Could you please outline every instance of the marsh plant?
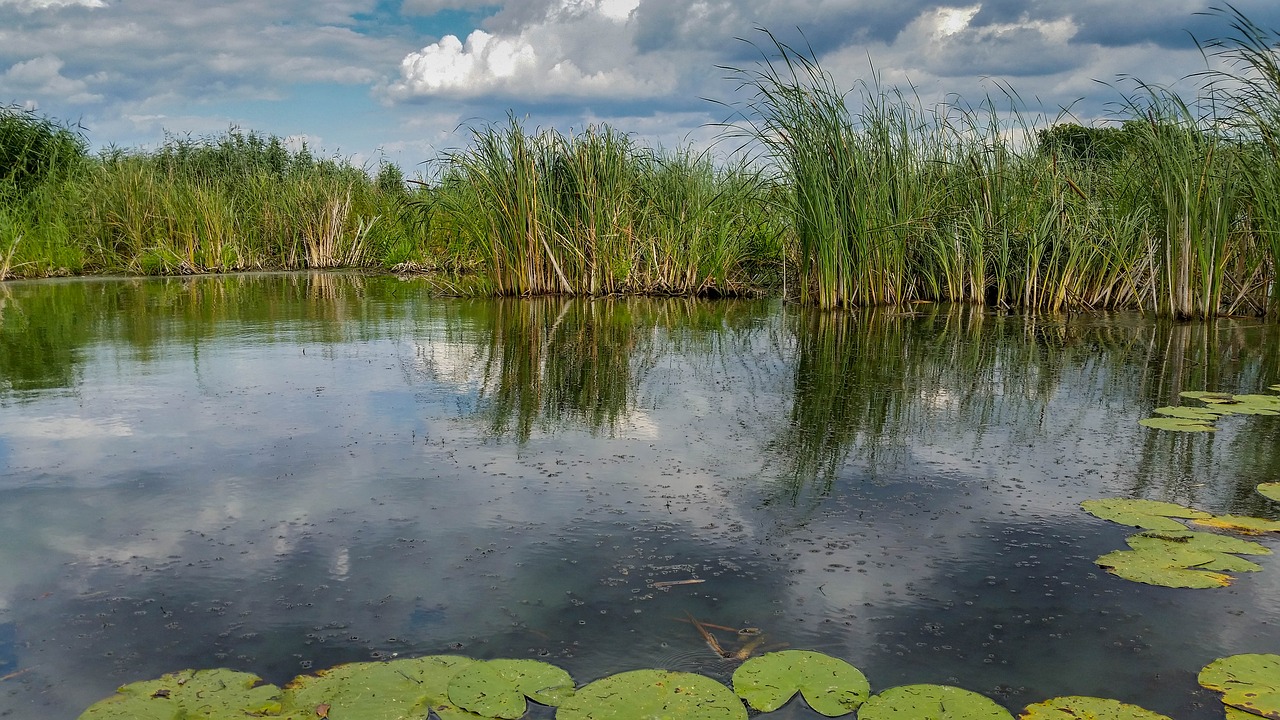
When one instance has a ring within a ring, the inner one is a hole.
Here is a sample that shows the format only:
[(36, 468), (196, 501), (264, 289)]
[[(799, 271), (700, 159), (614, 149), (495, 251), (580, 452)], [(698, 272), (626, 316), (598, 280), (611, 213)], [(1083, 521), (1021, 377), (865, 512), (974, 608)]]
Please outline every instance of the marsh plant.
[(1179, 319), (1275, 311), (1276, 226), (1280, 73), (1275, 36), (1228, 9), (1237, 36), (1212, 44), (1233, 70), (1217, 73), (1191, 101), (1170, 90), (1137, 82), (1135, 92), (1119, 95), (1118, 129), (1084, 128), (1063, 115), (1048, 122), (1030, 115), (1012, 87), (971, 107), (956, 99), (930, 108), (917, 97), (869, 80), (845, 92), (809, 51), (799, 50), (767, 32), (755, 67), (728, 69), (748, 97), (734, 107), (740, 119), (731, 130), (761, 148), (780, 185), (788, 189), (786, 206), (800, 262), (800, 300), (827, 308), (937, 300), (1045, 310), (1136, 307)]
[(744, 168), (717, 169), (705, 156), (686, 151), (663, 153), (642, 147), (629, 136), (607, 126), (590, 128), (574, 135), (551, 130), (530, 131), (512, 117), (506, 126), (475, 128), (470, 147), (445, 155), (440, 161), (438, 185), (411, 205), (432, 233), (449, 238), (444, 252), (478, 258), (478, 269), (490, 278), (498, 295), (653, 293), (732, 294), (771, 280), (767, 272), (778, 267), (782, 230), (761, 199), (755, 177)]

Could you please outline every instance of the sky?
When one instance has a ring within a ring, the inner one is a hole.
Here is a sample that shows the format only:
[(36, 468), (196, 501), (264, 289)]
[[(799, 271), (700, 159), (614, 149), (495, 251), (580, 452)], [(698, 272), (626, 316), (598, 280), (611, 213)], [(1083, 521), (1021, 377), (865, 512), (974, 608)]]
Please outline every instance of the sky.
[[(209, 137), (234, 127), (277, 136), (365, 166), (394, 161), (412, 175), (449, 150), (465, 147), (471, 130), (517, 118), (527, 127), (573, 131), (604, 122), (654, 147), (711, 147), (733, 108), (748, 98), (726, 67), (750, 70), (769, 54), (765, 28), (790, 44), (810, 48), (841, 89), (878, 76), (882, 86), (916, 93), (927, 106), (956, 97), (971, 105), (1011, 87), (1030, 111), (1054, 118), (1065, 107), (1081, 122), (1105, 121), (1134, 79), (1170, 86), (1207, 66), (1195, 42), (1228, 34), (1227, 23), (1203, 0), (986, 0), (968, 5), (918, 0), (404, 0), (0, 0), (0, 105), (18, 105), (83, 127), (92, 147), (151, 148), (170, 136)], [(1270, 0), (1236, 0), (1235, 7), (1263, 27), (1280, 27), (1280, 4)]]

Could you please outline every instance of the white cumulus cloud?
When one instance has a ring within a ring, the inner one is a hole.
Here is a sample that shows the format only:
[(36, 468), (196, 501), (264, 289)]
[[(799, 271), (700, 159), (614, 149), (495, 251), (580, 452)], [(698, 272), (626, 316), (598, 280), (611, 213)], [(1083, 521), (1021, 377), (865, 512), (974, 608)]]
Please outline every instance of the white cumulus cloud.
[(407, 55), (400, 64), (400, 77), (385, 89), (392, 99), (437, 95), (472, 97), (493, 93), (516, 96), (647, 97), (670, 91), (669, 75), (654, 71), (655, 57), (643, 71), (636, 67), (630, 18), (639, 6), (639, 0), (560, 0), (544, 10), (540, 19), (510, 32), (472, 31), (464, 41), (452, 34)]
[(19, 11), (28, 12), (68, 6), (81, 6), (89, 8), (102, 8), (108, 5), (102, 0), (0, 0), (0, 7), (8, 5), (16, 7)]

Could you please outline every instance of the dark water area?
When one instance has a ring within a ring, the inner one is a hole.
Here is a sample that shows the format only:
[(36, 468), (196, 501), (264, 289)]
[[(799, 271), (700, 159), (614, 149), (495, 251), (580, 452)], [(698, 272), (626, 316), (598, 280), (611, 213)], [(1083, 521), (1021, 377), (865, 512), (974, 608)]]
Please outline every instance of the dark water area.
[[(1206, 510), (1278, 517), (1253, 486), (1279, 479), (1280, 417), (1226, 417), (1212, 436), (1153, 432), (1137, 423), (1188, 389), (1261, 393), (1280, 380), (1280, 333), (1260, 320), (1221, 320), (1212, 325), (1162, 323), (1135, 315), (1025, 316), (963, 306), (819, 314), (768, 300), (611, 299), (433, 300), (417, 282), (337, 273), (0, 283), (0, 716), (69, 719), (122, 684), (189, 667), (246, 669), (274, 683), (344, 662), (440, 653), (544, 659), (567, 669), (579, 684), (629, 669), (691, 670), (727, 682), (738, 662), (714, 655), (686, 618), (764, 633), (756, 652), (786, 647), (830, 652), (861, 668), (876, 691), (907, 683), (948, 683), (986, 694), (1012, 710), (1062, 694), (1104, 695), (1180, 718), (1220, 718), (1221, 704), (1195, 682), (1199, 668), (1224, 654), (1280, 651), (1280, 563), (1272, 556), (1224, 590), (1171, 590), (1119, 580), (1093, 565), (1134, 531), (1082, 513), (1081, 500), (1116, 496), (1170, 500)], [(717, 630), (724, 649), (735, 651), (754, 637)], [(817, 717), (794, 701), (776, 717)]]

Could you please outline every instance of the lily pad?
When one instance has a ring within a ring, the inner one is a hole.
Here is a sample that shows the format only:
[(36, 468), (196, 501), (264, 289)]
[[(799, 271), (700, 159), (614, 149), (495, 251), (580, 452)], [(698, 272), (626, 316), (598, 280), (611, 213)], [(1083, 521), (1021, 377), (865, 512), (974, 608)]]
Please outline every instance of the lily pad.
[(1251, 535), (1258, 535), (1273, 532), (1280, 532), (1280, 522), (1248, 516), (1224, 515), (1193, 519), (1193, 522), (1198, 525), (1228, 530)]
[(225, 669), (208, 670), (185, 670), (165, 675), (158, 679), (131, 683), (120, 688), (116, 695), (94, 704), (79, 716), (79, 720), (216, 720), (278, 713), (281, 708), (281, 690), (276, 686), (263, 684), (258, 675)]
[(1141, 499), (1111, 498), (1107, 499), (1087, 500), (1081, 503), (1082, 508), (1087, 512), (1102, 519), (1150, 530), (1181, 531), (1187, 529), (1184, 525), (1173, 518), (1191, 519), (1212, 517), (1209, 513), (1166, 502)]
[(1171, 551), (1145, 550), (1116, 551), (1097, 558), (1096, 563), (1118, 577), (1136, 582), (1165, 587), (1206, 589), (1230, 585), (1232, 578), (1228, 575), (1197, 568), (1203, 565), (1209, 565), (1219, 560), (1219, 554), (1187, 549)]
[(1139, 420), (1140, 425), (1154, 429), (1181, 432), (1214, 432), (1218, 429), (1199, 421), (1172, 417), (1156, 417)]
[(1213, 533), (1186, 530), (1177, 532), (1165, 531), (1146, 531), (1129, 537), (1126, 541), (1133, 550), (1140, 550), (1151, 547), (1169, 545), (1184, 547), (1202, 551), (1246, 555), (1272, 555), (1272, 550), (1259, 543), (1241, 538)]
[(475, 662), (459, 671), (448, 683), (448, 697), (450, 702), (460, 708), (483, 716), (513, 720), (524, 715), (527, 709), (526, 697), (545, 705), (556, 706), (574, 693), (574, 684), (570, 675), (561, 668), (541, 661), (520, 659), (498, 659)]
[(1110, 699), (1082, 696), (1064, 696), (1027, 706), (1021, 716), (1021, 720), (1171, 720), (1167, 716), (1133, 705)]
[(893, 687), (869, 698), (858, 710), (858, 720), (1012, 720), (1011, 713), (987, 697), (961, 688), (940, 685), (918, 684)]
[(833, 717), (853, 712), (870, 695), (870, 685), (861, 671), (845, 661), (819, 652), (795, 650), (786, 650), (770, 653), (748, 660), (735, 671), (732, 678), (734, 691), (753, 708), (762, 712), (771, 712), (783, 706), (799, 691), (809, 707), (825, 716)]
[(1174, 418), (1202, 421), (1206, 423), (1213, 422), (1228, 411), (1212, 408), (1208, 408), (1184, 406), (1168, 406), (1155, 408), (1153, 412), (1159, 415)]
[(1280, 396), (1255, 394), (1234, 395), (1232, 404), (1222, 406), (1222, 409), (1235, 414), (1268, 415), (1280, 415)]
[(1209, 689), (1222, 693), (1224, 705), (1275, 720), (1280, 720), (1280, 655), (1268, 654), (1241, 654), (1218, 659), (1203, 668), (1198, 677), (1200, 684)]
[(1274, 501), (1280, 502), (1280, 482), (1260, 483), (1256, 488), (1257, 492)]
[(363, 662), (340, 665), (311, 676), (300, 676), (285, 687), (283, 716), (292, 720), (315, 720), (316, 708), (324, 706), (330, 720), (407, 720), (425, 717), (429, 710), (448, 705), (447, 688), (450, 680), (458, 671), (478, 661), (466, 657), (442, 655), (383, 662)]
[(747, 711), (742, 702), (725, 686), (709, 678), (691, 673), (654, 670), (636, 670), (609, 676), (586, 685), (560, 705), (556, 713), (556, 720), (747, 720)]
[(1181, 397), (1199, 400), (1211, 404), (1231, 404), (1236, 402), (1235, 396), (1230, 393), (1226, 393), (1202, 391), (1184, 391), (1179, 393)]

